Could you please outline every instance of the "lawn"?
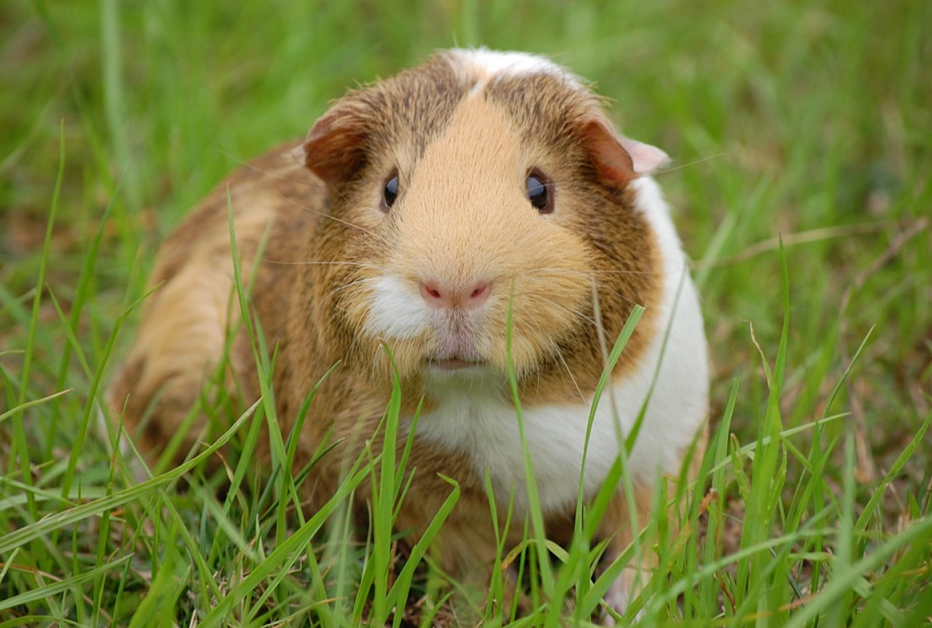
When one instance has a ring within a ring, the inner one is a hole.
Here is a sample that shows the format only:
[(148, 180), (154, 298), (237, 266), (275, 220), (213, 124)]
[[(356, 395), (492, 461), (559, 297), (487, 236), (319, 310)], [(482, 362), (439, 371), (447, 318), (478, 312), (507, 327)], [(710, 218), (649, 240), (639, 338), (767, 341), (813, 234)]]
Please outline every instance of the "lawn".
[[(131, 340), (157, 246), (197, 200), (239, 164), (283, 141), (301, 136), (345, 88), (408, 68), (439, 47), (483, 45), (545, 53), (587, 79), (611, 100), (610, 116), (629, 135), (664, 148), (674, 162), (657, 177), (669, 199), (701, 293), (712, 356), (711, 442), (699, 481), (684, 501), (678, 532), (658, 516), (649, 522), (660, 568), (622, 621), (647, 626), (929, 626), (932, 620), (932, 271), (932, 3), (920, 1), (685, 2), (359, 1), (327, 2), (53, 2), (6, 0), (0, 11), (0, 627), (30, 625), (443, 625), (450, 624), (449, 582), (415, 555), (406, 562), (377, 514), (371, 531), (350, 534), (342, 500), (306, 520), (290, 511), (292, 478), (246, 465), (255, 416), (246, 414), (222, 436), (235, 452), (228, 471), (241, 491), (217, 491), (223, 479), (203, 465), (204, 449), (179, 469), (164, 468), (142, 484), (96, 432), (97, 404)], [(494, 606), (476, 611), (486, 625), (587, 625), (598, 607), (600, 579), (589, 570), (594, 550), (583, 541), (544, 552), (531, 531), (523, 552), (511, 558), (529, 573), (520, 613)], [(381, 460), (360, 472), (382, 474)], [(488, 592), (500, 599), (501, 581)]]

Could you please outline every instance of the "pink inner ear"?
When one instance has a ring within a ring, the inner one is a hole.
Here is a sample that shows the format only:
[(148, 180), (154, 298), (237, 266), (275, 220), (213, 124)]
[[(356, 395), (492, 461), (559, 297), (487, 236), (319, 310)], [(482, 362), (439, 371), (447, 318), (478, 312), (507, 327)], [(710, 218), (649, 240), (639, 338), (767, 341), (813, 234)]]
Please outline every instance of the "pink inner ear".
[(669, 156), (662, 150), (654, 146), (627, 138), (622, 138), (621, 143), (632, 158), (634, 172), (638, 174), (647, 174), (652, 172), (670, 161)]
[(648, 174), (668, 161), (669, 159), (665, 152), (656, 147), (617, 135), (607, 121), (597, 119), (588, 123), (584, 129), (584, 135), (588, 149), (601, 175), (611, 182), (624, 184), (644, 174)]

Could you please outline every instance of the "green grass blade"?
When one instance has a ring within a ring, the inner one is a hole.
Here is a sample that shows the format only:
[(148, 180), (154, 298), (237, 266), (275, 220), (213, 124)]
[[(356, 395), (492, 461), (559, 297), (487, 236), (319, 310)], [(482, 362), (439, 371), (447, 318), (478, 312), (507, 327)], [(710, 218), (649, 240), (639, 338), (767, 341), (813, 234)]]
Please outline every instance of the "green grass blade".
[[(35, 293), (33, 297), (32, 310), (26, 340), (17, 407), (23, 408), (26, 400), (36, 338), (42, 294), (45, 287), (53, 231), (58, 210), (65, 169), (65, 134), (64, 121), (60, 126), (59, 159), (59, 168), (54, 190), (50, 213), (47, 223)], [(13, 414), (13, 454), (10, 460), (11, 469), (14, 462), (18, 459), (23, 482), (29, 485), (33, 484), (30, 469), (30, 457), (25, 434), (23, 414)], [(33, 520), (37, 518), (38, 512), (32, 497), (27, 495), (27, 507)]]
[(44, 586), (38, 587), (20, 595), (0, 601), (0, 612), (29, 602), (41, 600), (69, 591), (80, 585), (93, 580), (99, 576), (122, 566), (131, 559), (133, 555), (127, 555), (113, 562), (102, 565), (76, 576), (58, 581)]
[(0, 554), (10, 551), (44, 535), (88, 518), (127, 504), (156, 489), (173, 482), (189, 471), (201, 464), (228, 442), (231, 437), (250, 417), (260, 402), (255, 403), (223, 434), (215, 442), (194, 458), (166, 473), (109, 496), (89, 502), (49, 515), (38, 521), (27, 526), (0, 537)]
[(338, 489), (334, 496), (311, 517), (302, 527), (295, 531), (261, 563), (255, 566), (252, 572), (225, 596), (219, 600), (212, 610), (203, 619), (200, 625), (204, 628), (208, 628), (224, 621), (234, 604), (262, 583), (272, 574), (276, 574), (268, 586), (272, 590), (287, 576), (288, 568), (300, 558), (301, 550), (319, 530), (323, 524), (365, 478), (369, 472), (369, 465), (361, 465), (361, 461), (357, 461), (346, 480)]

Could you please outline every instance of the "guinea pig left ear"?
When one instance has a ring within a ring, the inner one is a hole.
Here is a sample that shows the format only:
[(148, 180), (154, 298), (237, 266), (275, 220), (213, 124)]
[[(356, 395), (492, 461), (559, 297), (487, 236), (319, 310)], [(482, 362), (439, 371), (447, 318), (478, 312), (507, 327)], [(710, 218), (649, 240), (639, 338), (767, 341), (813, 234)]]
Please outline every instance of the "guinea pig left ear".
[(586, 123), (582, 134), (587, 148), (594, 164), (603, 178), (612, 183), (625, 184), (642, 175), (649, 174), (669, 162), (669, 158), (664, 151), (651, 145), (618, 135), (607, 121), (597, 118)]
[(364, 116), (352, 106), (338, 104), (319, 118), (308, 134), (303, 144), (294, 150), (294, 155), (301, 164), (332, 185), (336, 185), (348, 179), (363, 163), (365, 159), (364, 143), (366, 135)]

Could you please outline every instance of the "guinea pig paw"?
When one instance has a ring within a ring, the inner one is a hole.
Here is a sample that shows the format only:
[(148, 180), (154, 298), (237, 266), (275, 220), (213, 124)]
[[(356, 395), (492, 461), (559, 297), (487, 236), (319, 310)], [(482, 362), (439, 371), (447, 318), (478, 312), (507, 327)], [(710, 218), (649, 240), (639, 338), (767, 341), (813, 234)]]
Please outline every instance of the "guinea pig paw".
[[(625, 577), (620, 577), (613, 582), (603, 598), (607, 606), (612, 610), (619, 615), (624, 615), (631, 599), (630, 584)], [(615, 619), (612, 614), (606, 611), (602, 619), (601, 624), (605, 626), (613, 626), (617, 625)], [(633, 623), (637, 623), (641, 618), (643, 614), (643, 608), (635, 616)]]

